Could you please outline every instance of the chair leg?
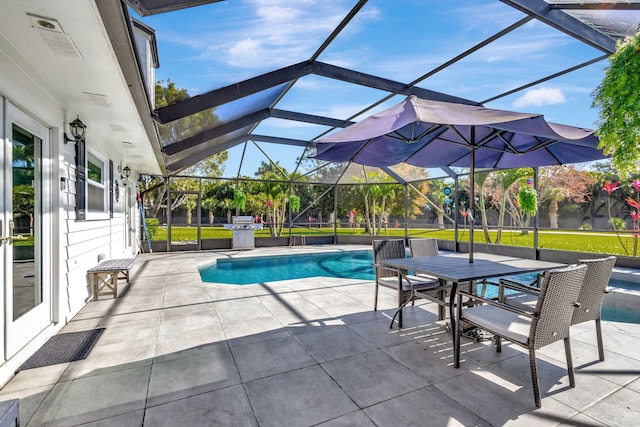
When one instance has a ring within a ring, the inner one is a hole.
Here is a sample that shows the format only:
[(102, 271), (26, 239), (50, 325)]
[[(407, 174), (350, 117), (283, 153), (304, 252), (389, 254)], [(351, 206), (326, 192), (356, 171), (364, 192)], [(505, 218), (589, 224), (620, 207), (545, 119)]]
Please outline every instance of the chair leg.
[(599, 357), (600, 361), (604, 361), (605, 360), (603, 343), (601, 325), (601, 321), (599, 318), (595, 320), (596, 326), (596, 331), (598, 347)]
[(457, 320), (455, 323), (455, 328), (453, 332), (454, 359), (454, 367), (459, 369), (460, 351), (461, 342), (460, 337), (461, 311), (461, 299), (459, 296), (458, 301), (458, 305), (456, 314), (457, 314), (456, 318)]
[(531, 348), (529, 350), (530, 369), (531, 373), (533, 390), (534, 394), (535, 406), (539, 408), (541, 407), (541, 399), (538, 379), (536, 358), (535, 353), (535, 349)]
[(569, 338), (565, 338), (564, 341), (565, 350), (567, 363), (567, 368), (570, 384), (570, 385), (573, 389), (575, 386), (575, 380), (571, 353), (570, 340)]
[(374, 307), (374, 311), (377, 311), (378, 293), (378, 285), (376, 282), (375, 286)]
[(398, 327), (402, 329), (403, 323), (403, 314), (404, 294), (400, 283), (398, 290), (398, 305), (399, 309), (398, 322)]

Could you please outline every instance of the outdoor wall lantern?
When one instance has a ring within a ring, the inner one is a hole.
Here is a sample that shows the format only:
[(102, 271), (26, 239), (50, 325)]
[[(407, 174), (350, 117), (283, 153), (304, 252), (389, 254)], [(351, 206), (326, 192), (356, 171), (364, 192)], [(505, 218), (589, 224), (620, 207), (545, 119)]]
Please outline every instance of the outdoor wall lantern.
[(79, 119), (78, 115), (77, 118), (72, 121), (69, 125), (70, 127), (70, 131), (74, 139), (69, 138), (65, 133), (64, 135), (64, 142), (65, 144), (71, 141), (77, 142), (83, 139), (85, 135), (86, 131), (86, 125)]
[(125, 166), (123, 170), (122, 169), (121, 179), (124, 186), (126, 186), (128, 178), (130, 177), (131, 173), (131, 169), (127, 166)]

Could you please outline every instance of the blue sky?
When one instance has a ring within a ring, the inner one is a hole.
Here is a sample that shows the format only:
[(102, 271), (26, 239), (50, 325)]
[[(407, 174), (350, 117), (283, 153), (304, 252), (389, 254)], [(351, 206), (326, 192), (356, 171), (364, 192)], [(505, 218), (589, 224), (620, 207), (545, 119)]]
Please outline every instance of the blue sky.
[[(158, 80), (169, 79), (195, 95), (309, 59), (357, 1), (353, 0), (232, 0), (138, 19), (156, 30), (160, 61), (156, 76)], [(497, 0), (370, 0), (349, 25), (319, 57), (320, 61), (406, 83), (411, 81), (524, 17), (521, 13)], [(532, 21), (459, 62), (421, 82), (418, 86), (478, 101), (485, 99), (601, 55), (601, 52), (539, 22)], [(591, 93), (601, 80), (606, 60), (485, 105), (494, 108), (544, 114), (548, 121), (589, 128), (596, 128), (597, 112), (591, 108)], [(345, 119), (387, 94), (383, 92), (316, 76), (308, 76), (299, 80), (278, 105), (279, 108)], [(327, 129), (321, 126), (296, 123), (272, 118), (262, 123), (255, 133), (312, 140)], [(302, 151), (294, 147), (261, 144), (264, 150), (290, 170)], [(264, 156), (256, 147), (249, 147), (242, 173), (251, 176)], [(232, 150), (224, 175), (235, 176), (242, 146)], [(395, 97), (365, 115), (381, 110), (401, 101), (403, 97)]]

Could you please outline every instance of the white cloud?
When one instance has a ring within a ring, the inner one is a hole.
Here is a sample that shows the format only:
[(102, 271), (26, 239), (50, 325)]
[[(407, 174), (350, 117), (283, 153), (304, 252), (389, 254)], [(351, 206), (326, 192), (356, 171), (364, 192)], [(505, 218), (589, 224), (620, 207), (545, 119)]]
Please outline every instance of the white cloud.
[(544, 88), (535, 89), (527, 91), (524, 95), (516, 99), (513, 103), (513, 108), (520, 108), (532, 106), (540, 107), (538, 106), (558, 104), (566, 102), (565, 94), (558, 88), (542, 87)]

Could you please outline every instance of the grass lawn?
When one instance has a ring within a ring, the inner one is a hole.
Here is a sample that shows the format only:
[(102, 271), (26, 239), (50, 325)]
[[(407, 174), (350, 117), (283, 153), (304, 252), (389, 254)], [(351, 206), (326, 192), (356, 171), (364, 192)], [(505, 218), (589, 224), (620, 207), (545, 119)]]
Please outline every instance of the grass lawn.
[[(539, 231), (539, 248), (619, 255), (628, 255), (633, 256), (633, 238), (631, 234), (621, 234), (620, 239), (612, 232), (585, 232), (565, 230)], [(524, 235), (519, 231), (503, 231), (501, 243), (505, 245), (533, 247), (533, 232)], [(409, 237), (431, 237), (446, 240), (454, 240), (454, 230), (422, 229), (409, 229)], [(172, 227), (172, 241), (196, 240), (198, 230), (194, 227)], [(202, 227), (201, 232), (201, 239), (232, 238), (232, 232), (221, 227)], [(303, 234), (308, 236), (319, 235), (333, 235), (333, 228), (326, 227), (324, 228), (296, 228), (292, 230), (292, 234)], [(344, 227), (337, 230), (339, 235), (365, 235), (365, 228), (352, 229)], [(381, 236), (404, 236), (404, 229), (398, 228), (390, 228), (386, 231), (382, 230)], [(474, 229), (474, 241), (482, 244), (486, 242), (483, 229)], [(166, 240), (168, 231), (164, 228), (159, 228), (155, 240)], [(268, 229), (254, 231), (256, 238), (271, 236)], [(459, 229), (459, 241), (468, 241), (468, 230)], [(491, 241), (495, 244), (496, 232), (490, 232)], [(619, 240), (621, 239), (630, 253), (626, 253)], [(288, 236), (289, 232), (287, 228), (283, 232), (283, 236)]]

